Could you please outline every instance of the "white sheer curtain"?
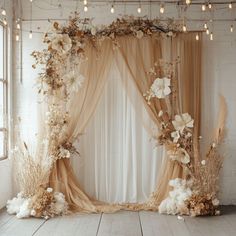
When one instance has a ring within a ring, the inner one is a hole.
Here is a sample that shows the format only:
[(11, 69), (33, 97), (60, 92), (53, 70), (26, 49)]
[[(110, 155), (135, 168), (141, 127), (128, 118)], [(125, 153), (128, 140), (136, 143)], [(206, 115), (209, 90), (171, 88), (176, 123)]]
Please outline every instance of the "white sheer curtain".
[[(95, 112), (79, 142), (80, 157), (73, 160), (73, 167), (85, 192), (90, 196), (102, 201), (111, 202), (140, 202), (146, 200), (152, 191), (154, 191), (157, 183), (158, 170), (161, 164), (162, 154), (162, 148), (156, 146), (150, 135), (150, 127), (155, 131), (155, 126), (147, 114), (142, 100), (135, 87), (130, 78), (123, 78), (123, 84), (118, 70), (114, 62), (108, 80), (101, 98)], [(124, 85), (129, 89), (129, 97), (124, 87)]]

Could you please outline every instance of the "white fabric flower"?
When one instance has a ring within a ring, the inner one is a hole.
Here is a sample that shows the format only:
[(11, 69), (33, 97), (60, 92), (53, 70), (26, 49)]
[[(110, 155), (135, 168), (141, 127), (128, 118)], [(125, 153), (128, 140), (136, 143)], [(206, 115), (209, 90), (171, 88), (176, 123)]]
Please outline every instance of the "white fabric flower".
[(83, 83), (85, 79), (83, 75), (80, 74), (75, 72), (76, 71), (72, 71), (70, 72), (63, 77), (63, 79), (66, 83), (70, 89), (71, 91), (76, 92), (81, 88)]
[(173, 138), (173, 142), (176, 143), (177, 143), (180, 137), (179, 131), (175, 131), (171, 133), (171, 137)]
[(51, 45), (52, 49), (56, 50), (58, 53), (63, 54), (67, 53), (71, 48), (72, 46), (72, 42), (70, 38), (67, 34), (57, 34), (52, 40), (52, 41)]
[(185, 113), (181, 115), (177, 115), (176, 114), (174, 122), (173, 120), (172, 123), (174, 126), (174, 127), (176, 130), (181, 132), (181, 134), (186, 127), (191, 128), (193, 128), (194, 121), (188, 113)]
[(142, 38), (144, 34), (143, 31), (140, 30), (136, 32), (136, 36), (139, 40), (140, 39)]
[(165, 77), (163, 78), (159, 78), (155, 79), (155, 80), (152, 85), (151, 87), (151, 91), (155, 97), (160, 98), (165, 98), (165, 96), (169, 95), (171, 93), (170, 84), (170, 79), (169, 79)]
[(183, 148), (180, 148), (176, 149), (167, 151), (167, 153), (170, 158), (170, 159), (178, 161), (184, 164), (186, 164), (190, 162), (190, 157), (186, 150), (183, 149)]

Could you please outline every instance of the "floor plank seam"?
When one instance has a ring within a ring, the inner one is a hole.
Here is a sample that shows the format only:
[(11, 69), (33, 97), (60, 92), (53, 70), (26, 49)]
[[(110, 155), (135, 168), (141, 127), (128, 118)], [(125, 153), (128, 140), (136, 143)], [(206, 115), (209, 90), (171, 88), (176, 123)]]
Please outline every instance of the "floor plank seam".
[(140, 216), (140, 212), (138, 212), (139, 220), (140, 227), (141, 233), (142, 236), (143, 236), (143, 231), (142, 224)]
[[(43, 220), (45, 221), (41, 224), (39, 226), (32, 235), (33, 236), (38, 232), (41, 227), (45, 224), (47, 220)], [(50, 219), (49, 218), (49, 220), (50, 220)]]
[(101, 213), (98, 226), (96, 234), (96, 236), (98, 236), (100, 226), (103, 214), (104, 213)]

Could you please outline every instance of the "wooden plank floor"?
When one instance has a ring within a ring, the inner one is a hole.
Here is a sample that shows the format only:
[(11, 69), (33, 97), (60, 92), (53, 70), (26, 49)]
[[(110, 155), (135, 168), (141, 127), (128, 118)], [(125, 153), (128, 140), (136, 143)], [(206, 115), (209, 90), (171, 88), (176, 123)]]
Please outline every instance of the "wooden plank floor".
[(32, 218), (28, 219), (18, 219), (14, 216), (8, 215), (5, 210), (0, 210), (0, 235), (3, 236), (75, 236), (140, 236), (149, 236), (236, 236), (236, 206), (227, 206), (222, 209), (223, 214), (221, 216), (213, 217), (197, 217), (193, 218), (189, 217), (184, 217), (185, 220), (178, 220), (176, 216), (171, 216), (161, 215), (155, 212), (133, 212), (123, 211), (112, 214), (77, 214), (61, 217), (54, 218), (47, 221), (40, 219), (36, 219)]

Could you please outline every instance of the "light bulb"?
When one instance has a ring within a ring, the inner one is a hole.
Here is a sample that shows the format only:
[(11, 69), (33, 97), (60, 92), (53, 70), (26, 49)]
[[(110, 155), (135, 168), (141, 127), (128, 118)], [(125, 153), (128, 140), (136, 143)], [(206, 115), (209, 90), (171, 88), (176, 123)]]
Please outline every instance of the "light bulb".
[(165, 10), (163, 5), (161, 5), (160, 8), (160, 13), (163, 14)]
[(229, 9), (232, 9), (233, 8), (232, 3), (229, 3)]
[(17, 23), (16, 26), (17, 29), (20, 29), (20, 23)]
[(186, 0), (186, 4), (188, 5), (191, 4), (191, 0)]
[(3, 24), (6, 26), (7, 25), (7, 21), (5, 17), (3, 20)]
[(29, 33), (29, 39), (32, 39), (33, 35), (32, 34), (32, 29)]
[(137, 12), (140, 13), (141, 13), (142, 9), (141, 11), (141, 7), (140, 5), (137, 9)]
[(19, 34), (16, 34), (16, 41), (19, 41)]
[(208, 27), (206, 30), (206, 34), (209, 35), (209, 32), (210, 34)]
[(208, 5), (209, 10), (210, 9), (212, 9), (212, 4), (210, 2)]
[(187, 30), (187, 28), (185, 24), (184, 23), (182, 30), (183, 28), (183, 32), (186, 32)]
[(87, 0), (85, 0), (83, 1), (84, 5), (87, 5)]
[(231, 34), (233, 31), (233, 25), (231, 25), (230, 30)]
[(211, 31), (210, 38), (211, 42), (213, 39), (213, 33)]
[(84, 7), (84, 12), (87, 12), (88, 10), (88, 6), (86, 4)]
[(207, 29), (208, 28), (207, 23), (204, 23), (204, 29)]
[(205, 11), (206, 9), (206, 5), (204, 3), (201, 8), (202, 8), (202, 11)]
[(199, 34), (196, 34), (196, 39), (198, 42), (199, 38)]
[(2, 9), (1, 14), (4, 16), (6, 16), (6, 10), (4, 9)]
[(30, 0), (31, 4), (33, 1), (34, 0)]
[(110, 10), (112, 14), (115, 12), (114, 6), (112, 4), (111, 9), (112, 10)]

